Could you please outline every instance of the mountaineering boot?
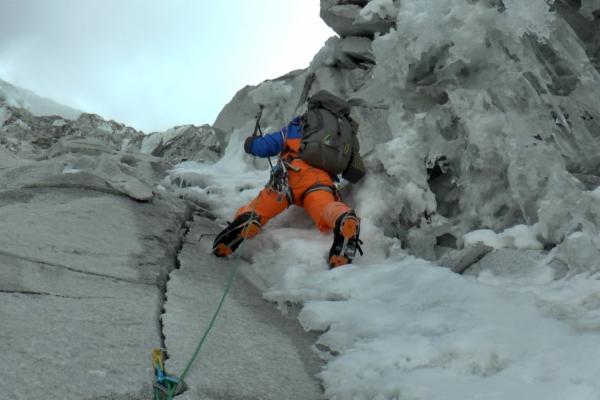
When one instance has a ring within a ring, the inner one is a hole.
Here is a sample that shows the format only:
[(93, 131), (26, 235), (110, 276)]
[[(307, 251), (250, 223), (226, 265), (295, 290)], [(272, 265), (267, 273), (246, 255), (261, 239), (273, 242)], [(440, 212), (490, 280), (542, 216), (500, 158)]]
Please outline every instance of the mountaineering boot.
[(363, 242), (359, 240), (360, 225), (360, 221), (353, 210), (343, 214), (337, 219), (334, 231), (334, 240), (329, 253), (329, 263), (330, 269), (351, 263), (355, 255), (357, 250), (363, 255), (360, 245)]
[(260, 220), (259, 216), (252, 212), (248, 212), (241, 214), (222, 231), (217, 236), (214, 242), (212, 251), (215, 256), (222, 257), (232, 254), (234, 252), (244, 239), (248, 239), (254, 237), (260, 232), (261, 228)]

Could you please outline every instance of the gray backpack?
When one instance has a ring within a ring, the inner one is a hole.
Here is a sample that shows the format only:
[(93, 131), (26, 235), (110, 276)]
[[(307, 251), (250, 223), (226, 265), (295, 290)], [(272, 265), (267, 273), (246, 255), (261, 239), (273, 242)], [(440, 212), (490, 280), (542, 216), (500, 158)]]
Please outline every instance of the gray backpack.
[[(356, 136), (358, 124), (349, 117), (351, 105), (344, 100), (326, 91), (322, 90), (310, 97), (308, 104), (308, 111), (302, 116), (302, 140), (299, 157), (314, 167), (324, 170), (333, 176), (340, 174), (351, 182), (357, 182), (365, 173), (363, 164), (359, 154), (358, 140)], [(353, 165), (358, 166), (358, 168), (351, 167)]]

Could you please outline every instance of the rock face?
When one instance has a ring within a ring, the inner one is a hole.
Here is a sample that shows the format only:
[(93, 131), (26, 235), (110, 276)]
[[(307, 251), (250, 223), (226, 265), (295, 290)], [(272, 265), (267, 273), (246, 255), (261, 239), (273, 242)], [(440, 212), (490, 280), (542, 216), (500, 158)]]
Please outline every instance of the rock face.
[[(145, 398), (149, 397), (148, 372), (139, 366), (147, 364), (147, 349), (160, 344), (160, 332), (156, 321), (162, 299), (161, 287), (168, 273), (175, 265), (175, 254), (188, 207), (178, 200), (146, 193), (131, 179), (103, 178), (90, 172), (64, 172), (63, 161), (37, 161), (3, 158), (0, 168), (0, 218), (3, 228), (1, 243), (0, 293), (2, 297), (3, 337), (1, 350), (9, 369), (2, 371), (10, 385), (0, 385), (7, 398), (18, 399), (42, 398), (52, 393), (68, 399), (97, 398), (108, 395), (126, 398)], [(87, 155), (90, 161), (95, 160), (98, 170), (105, 161)], [(153, 203), (135, 200), (148, 200), (152, 197)]]
[[(225, 143), (224, 132), (206, 125), (201, 127), (185, 126), (150, 135), (92, 114), (82, 114), (75, 121), (57, 116), (36, 116), (27, 110), (0, 101), (0, 288), (0, 352), (4, 361), (0, 367), (0, 398), (23, 400), (56, 397), (67, 400), (93, 399), (151, 399), (153, 373), (150, 361), (150, 350), (168, 345), (178, 357), (171, 360), (179, 366), (193, 349), (196, 334), (179, 341), (181, 332), (163, 324), (163, 319), (176, 327), (198, 321), (197, 308), (186, 314), (190, 303), (185, 297), (192, 295), (207, 310), (214, 306), (199, 293), (219, 292), (223, 273), (211, 263), (202, 263), (205, 269), (214, 269), (211, 280), (198, 273), (197, 264), (208, 250), (197, 241), (185, 241), (195, 206), (166, 191), (159, 185), (169, 167), (183, 160), (213, 162), (221, 156)], [(296, 390), (308, 399), (320, 397), (320, 389), (314, 377), (304, 371), (309, 361), (296, 355), (309, 350), (312, 336), (302, 335), (296, 320), (283, 318), (271, 305), (263, 303), (255, 287), (245, 284), (236, 288), (236, 294), (252, 304), (243, 309), (261, 310), (262, 316), (257, 323), (254, 314), (238, 313), (231, 324), (261, 328), (259, 346), (275, 336), (282, 343), (296, 343), (273, 354), (294, 361), (286, 376), (298, 382)], [(231, 391), (230, 382), (212, 380), (208, 388), (201, 372), (189, 380), (192, 393), (232, 393), (236, 395), (216, 398), (247, 398), (245, 388)], [(263, 398), (281, 398), (289, 381), (264, 380), (254, 389)], [(252, 381), (256, 354), (246, 351), (244, 355), (235, 354), (236, 365), (250, 367), (244, 382)], [(185, 264), (186, 270), (175, 277), (170, 296), (166, 291), (170, 273)], [(193, 287), (178, 287), (178, 277), (188, 273)], [(172, 313), (165, 313), (164, 306), (167, 295)], [(321, 364), (314, 359), (311, 364), (315, 374)], [(281, 324), (287, 324), (287, 331), (282, 331)], [(245, 335), (240, 330), (233, 338)]]
[(566, 21), (584, 44), (585, 51), (594, 65), (600, 72), (600, 3), (596, 0), (573, 1), (561, 0), (554, 3), (556, 10)]
[(70, 120), (57, 116), (49, 116), (39, 117), (22, 108), (14, 108), (1, 103), (0, 108), (0, 145), (22, 158), (33, 159), (48, 158), (48, 150), (62, 138), (68, 138), (72, 139), (83, 138), (89, 139), (93, 138), (114, 150), (118, 150), (130, 141), (143, 137), (143, 133), (131, 128), (113, 121), (106, 121), (95, 114), (81, 114), (77, 120)]
[(170, 269), (174, 268), (175, 251), (186, 212), (182, 203), (157, 199), (152, 203), (139, 203), (120, 195), (109, 194), (85, 187), (74, 185), (70, 188), (21, 188), (0, 192), (0, 218), (3, 222), (0, 257), (2, 261), (0, 287), (3, 340), (0, 346), (5, 362), (0, 368), (7, 379), (0, 385), (3, 395), (11, 399), (43, 398), (49, 395), (70, 399), (118, 398), (139, 399), (150, 398), (148, 362), (148, 349), (160, 346), (161, 340), (157, 317), (162, 301), (161, 288)]
[(206, 125), (199, 127), (190, 125), (173, 128), (165, 132), (154, 133), (149, 135), (114, 121), (107, 121), (97, 115), (83, 113), (75, 121), (56, 116), (36, 116), (25, 109), (12, 107), (0, 102), (0, 147), (21, 159), (35, 161), (27, 168), (36, 170), (40, 175), (35, 178), (40, 181), (30, 183), (38, 185), (66, 185), (73, 180), (95, 182), (95, 188), (125, 194), (137, 200), (148, 201), (153, 197), (152, 186), (162, 178), (168, 167), (184, 160), (215, 162), (222, 153), (226, 140), (224, 132)]
[(138, 153), (125, 152), (120, 150), (124, 143), (142, 133), (117, 123), (105, 121), (96, 115), (84, 114), (74, 122), (57, 117), (36, 117), (22, 109), (6, 108), (7, 117), (0, 129), (0, 143), (6, 151), (21, 159), (21, 166), (0, 171), (4, 178), (0, 185), (5, 190), (13, 190), (24, 185), (32, 187), (63, 187), (84, 186), (107, 192), (126, 194), (136, 200), (147, 201), (153, 197), (152, 188), (153, 182), (163, 174), (168, 164), (163, 160)]
[(321, 364), (316, 353), (309, 350), (316, 340), (316, 334), (299, 335), (300, 326), (294, 312), (284, 316), (272, 305), (263, 300), (243, 274), (250, 266), (240, 260), (241, 266), (230, 260), (206, 256), (212, 248), (212, 234), (217, 234), (221, 228), (212, 221), (202, 216), (195, 216), (188, 235), (190, 245), (185, 244), (179, 258), (181, 267), (172, 273), (168, 284), (167, 299), (162, 319), (170, 358), (166, 365), (168, 370), (183, 371), (191, 356), (191, 351), (208, 325), (222, 295), (232, 268), (239, 267), (240, 271), (219, 316), (218, 322), (205, 343), (186, 380), (191, 387), (188, 392), (182, 395), (181, 399), (253, 399), (276, 400), (290, 398), (297, 400), (312, 400), (320, 398), (321, 390), (313, 376), (319, 372)]
[(23, 109), (8, 106), (4, 102), (0, 107), (3, 116), (0, 126), (0, 218), (2, 222), (0, 282), (2, 337), (0, 348), (8, 368), (1, 371), (7, 378), (0, 387), (4, 397), (14, 399), (29, 399), (56, 396), (67, 399), (96, 398), (150, 398), (148, 367), (148, 349), (161, 346), (161, 331), (158, 322), (167, 275), (174, 268), (177, 249), (181, 240), (181, 229), (191, 212), (190, 207), (172, 195), (156, 192), (155, 187), (168, 165), (164, 160), (137, 152), (121, 151), (122, 145), (141, 133), (117, 123), (105, 121), (96, 115), (82, 114), (76, 121), (54, 116), (38, 117)]
[(184, 161), (195, 161), (209, 163), (215, 162), (222, 156), (226, 143), (226, 134), (222, 130), (206, 125), (198, 127), (191, 125), (186, 125), (173, 128), (163, 132), (151, 134), (144, 137), (141, 147), (142, 151), (161, 158), (170, 163), (175, 164)]
[(351, 36), (361, 36), (373, 38), (376, 33), (386, 32), (395, 25), (393, 18), (388, 17), (388, 13), (381, 12), (381, 7), (388, 8), (388, 10), (394, 6), (392, 1), (384, 2), (380, 1), (381, 5), (374, 3), (370, 5), (368, 0), (321, 0), (321, 18), (337, 33), (342, 37)]

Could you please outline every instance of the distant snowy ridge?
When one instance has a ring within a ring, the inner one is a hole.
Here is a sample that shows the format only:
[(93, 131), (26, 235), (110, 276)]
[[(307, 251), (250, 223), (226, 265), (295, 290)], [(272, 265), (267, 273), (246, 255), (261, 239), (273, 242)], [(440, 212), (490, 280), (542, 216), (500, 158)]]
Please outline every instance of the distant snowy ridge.
[(29, 90), (18, 87), (0, 79), (0, 104), (3, 102), (9, 106), (26, 109), (36, 116), (48, 116), (53, 115), (60, 116), (67, 119), (76, 119), (80, 116), (82, 112), (68, 106), (59, 103), (53, 100), (41, 97)]
[(62, 151), (60, 141), (76, 138), (94, 138), (111, 145), (116, 145), (123, 151), (141, 152), (164, 158), (166, 162), (175, 163), (185, 160), (213, 162), (221, 157), (227, 138), (222, 130), (206, 125), (199, 126), (189, 125), (176, 126), (163, 132), (153, 132), (148, 134), (112, 120), (107, 120), (96, 114), (84, 113), (49, 99), (43, 98), (26, 89), (19, 88), (5, 81), (0, 80), (0, 145), (6, 146), (11, 152), (26, 158), (35, 157), (43, 157), (56, 151)]

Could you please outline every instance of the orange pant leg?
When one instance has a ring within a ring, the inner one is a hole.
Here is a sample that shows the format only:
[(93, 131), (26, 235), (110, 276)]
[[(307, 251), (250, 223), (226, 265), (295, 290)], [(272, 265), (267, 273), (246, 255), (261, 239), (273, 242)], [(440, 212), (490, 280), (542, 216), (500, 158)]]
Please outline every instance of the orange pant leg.
[(320, 231), (326, 232), (334, 228), (337, 220), (342, 214), (351, 210), (347, 205), (336, 200), (331, 192), (324, 190), (319, 190), (308, 194), (304, 200), (304, 208), (313, 220)]
[(279, 198), (278, 194), (269, 188), (263, 188), (257, 197), (247, 204), (238, 209), (234, 217), (236, 217), (243, 213), (255, 211), (256, 214), (260, 217), (260, 221), (263, 226), (272, 218), (284, 211), (289, 206), (286, 198)]
[(333, 186), (333, 182), (330, 176), (324, 171), (309, 165), (301, 160), (297, 159), (293, 161), (293, 165), (301, 170), (297, 172), (289, 169), (289, 184), (294, 194), (296, 205), (304, 207), (307, 212), (320, 231), (326, 232), (334, 228), (337, 218), (343, 213), (351, 210), (348, 206), (341, 202), (337, 201), (332, 193), (326, 190), (317, 190), (308, 194), (302, 198), (305, 192), (312, 187), (317, 184), (329, 186)]

